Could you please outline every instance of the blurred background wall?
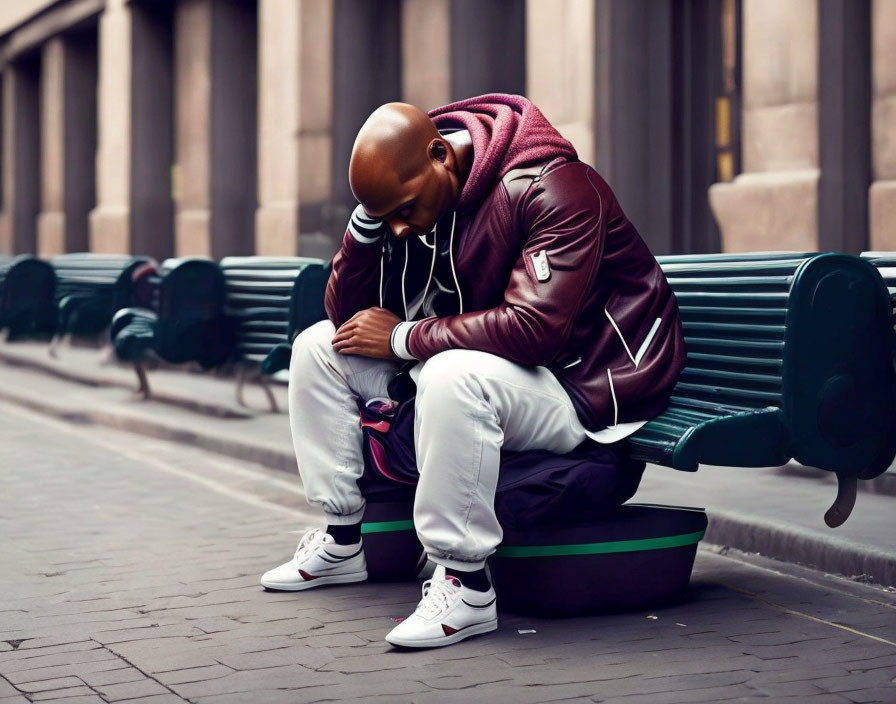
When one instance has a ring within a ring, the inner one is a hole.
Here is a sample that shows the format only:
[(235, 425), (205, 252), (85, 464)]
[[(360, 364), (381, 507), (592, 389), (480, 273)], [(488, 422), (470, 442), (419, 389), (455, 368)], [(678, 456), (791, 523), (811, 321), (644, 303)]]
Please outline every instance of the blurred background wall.
[(896, 0), (246, 0), (6, 0), (0, 4), (0, 253), (131, 252), (155, 256), (252, 254), (330, 256), (338, 247), (353, 201), (345, 173), (355, 133), (370, 112), (385, 101), (405, 100), (426, 109), (484, 92), (526, 93), (611, 185), (654, 253), (789, 249), (826, 250), (896, 249)]

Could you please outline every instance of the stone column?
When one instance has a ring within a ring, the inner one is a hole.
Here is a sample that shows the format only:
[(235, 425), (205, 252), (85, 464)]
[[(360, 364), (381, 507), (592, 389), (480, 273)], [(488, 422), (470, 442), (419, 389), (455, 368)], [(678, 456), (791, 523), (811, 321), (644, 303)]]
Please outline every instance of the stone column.
[(126, 0), (109, 0), (100, 19), (99, 38), (98, 130), (99, 141), (96, 157), (96, 207), (90, 212), (90, 250), (97, 252), (131, 252), (131, 147), (132, 143), (131, 122), (131, 104), (132, 32), (131, 9)]
[(563, 0), (559, 2), (547, 3), (536, 0), (526, 0), (526, 94), (564, 136), (572, 142), (583, 161), (594, 165), (594, 103), (595, 27), (594, 4), (592, 0)]
[(141, 4), (132, 4), (132, 52), (131, 95), (132, 115), (131, 122), (130, 215), (132, 251), (151, 256), (160, 261), (174, 253), (172, 180), (173, 146), (173, 7), (166, 2), (148, 2)]
[(175, 86), (175, 150), (177, 162), (174, 168), (175, 224), (175, 250), (178, 256), (195, 255), (211, 256), (212, 245), (211, 216), (211, 58), (212, 0), (181, 0), (177, 5), (174, 18)]
[(338, 0), (334, 6), (333, 33), (333, 122), (332, 183), (334, 208), (328, 229), (339, 232), (340, 239), (355, 201), (348, 180), (348, 166), (351, 152), (357, 132), (372, 111), (384, 103), (401, 99), (401, 8), (399, 0)]
[(180, 0), (174, 16), (176, 170), (175, 183), (175, 247), (178, 255), (202, 255), (216, 258), (236, 254), (254, 253), (254, 216), (256, 201), (257, 94), (256, 79), (257, 56), (255, 4), (231, 0)]
[(457, 100), (489, 92), (523, 93), (526, 87), (525, 72), (525, 0), (453, 0), (450, 4), (451, 80), (452, 99)]
[(815, 250), (818, 245), (819, 126), (818, 110), (818, 0), (743, 0), (743, 173), (730, 182), (713, 184), (709, 192), (710, 203), (721, 230), (723, 249), (729, 251), (793, 250)]
[(672, 81), (673, 42), (672, 31), (673, 9), (677, 4), (647, 0), (600, 0), (596, 3), (595, 130), (596, 168), (612, 187), (627, 216), (635, 225), (653, 252), (660, 254), (674, 251), (674, 182), (671, 177), (673, 160), (673, 121), (674, 87)]
[(98, 147), (96, 154), (96, 206), (90, 214), (90, 250), (100, 252), (117, 252), (150, 255), (160, 260), (173, 254), (171, 180), (172, 148), (171, 9), (168, 3), (133, 3), (128, 0), (108, 0), (99, 26), (99, 71), (97, 123)]
[(0, 230), (0, 252), (12, 254), (19, 253), (34, 253), (36, 249), (36, 219), (39, 208), (40, 186), (39, 84), (39, 62), (24, 60), (7, 65), (3, 72), (3, 154), (3, 226)]
[(300, 233), (312, 233), (321, 229), (321, 211), (330, 194), (330, 169), (332, 105), (333, 11), (332, 0), (261, 0), (259, 6), (259, 69), (258, 208), (255, 214), (256, 250), (259, 255), (293, 255), (299, 252)]
[(870, 248), (876, 250), (896, 250), (896, 3), (891, 0), (872, 0), (872, 153), (873, 182), (869, 191), (869, 210)]
[[(475, 0), (401, 0), (401, 76), (403, 99), (425, 110), (443, 105), (451, 101), (491, 92), (523, 93), (526, 89), (526, 0), (490, 0), (486, 3)], [(529, 34), (542, 42), (540, 46), (551, 46), (552, 55), (556, 49), (552, 42), (567, 42), (570, 37), (553, 34), (546, 41), (534, 32)], [(556, 4), (534, 2), (533, 7), (539, 18), (556, 12)], [(589, 0), (577, 2), (571, 3), (588, 13)], [(562, 0), (560, 16), (567, 17), (568, 0)], [(576, 31), (573, 38), (576, 45), (573, 51), (578, 51), (581, 33)]]
[(96, 44), (93, 33), (82, 32), (53, 38), (44, 45), (42, 56), (41, 102), (41, 157), (42, 161), (41, 196), (42, 209), (37, 222), (38, 253), (43, 256), (88, 249), (88, 214), (94, 202), (95, 175), (94, 168), (96, 137)]
[(401, 7), (402, 47), (402, 99), (426, 111), (451, 102), (450, 0), (404, 0)]

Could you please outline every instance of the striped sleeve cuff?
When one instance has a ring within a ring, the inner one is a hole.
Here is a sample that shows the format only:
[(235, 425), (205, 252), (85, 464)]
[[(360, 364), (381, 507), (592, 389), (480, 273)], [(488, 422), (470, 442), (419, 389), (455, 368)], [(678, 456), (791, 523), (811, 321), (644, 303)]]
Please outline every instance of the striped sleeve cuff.
[(360, 203), (353, 212), (350, 219), (348, 228), (354, 239), (363, 244), (371, 244), (380, 240), (385, 231), (386, 226), (384, 221), (370, 217), (363, 208)]
[(394, 354), (399, 358), (403, 360), (417, 360), (410, 352), (408, 346), (408, 342), (411, 331), (416, 324), (416, 321), (405, 321), (397, 324), (393, 329), (390, 340), (390, 345)]

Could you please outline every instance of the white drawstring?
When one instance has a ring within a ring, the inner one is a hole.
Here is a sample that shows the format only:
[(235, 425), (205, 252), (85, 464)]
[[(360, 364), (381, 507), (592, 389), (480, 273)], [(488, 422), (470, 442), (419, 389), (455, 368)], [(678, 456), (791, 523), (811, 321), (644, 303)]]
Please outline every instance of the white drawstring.
[(449, 242), (449, 257), (451, 264), (452, 273), (459, 299), (460, 309), (461, 315), (463, 312), (463, 299), (461, 289), (457, 278), (453, 255), (453, 239), (455, 231), (456, 217), (456, 211), (453, 213), (452, 224)]
[[(421, 307), (425, 307), (426, 296), (433, 277), (437, 254), (438, 249), (437, 244), (437, 225), (434, 226), (432, 231), (433, 237), (433, 245), (430, 247), (433, 251), (431, 262), (431, 266), (428, 279), (424, 289), (421, 301)], [(426, 246), (430, 246), (422, 235), (420, 238)]]
[(383, 309), (384, 295), (383, 291), (384, 283), (384, 271), (385, 249), (385, 244), (384, 242), (381, 251), (380, 272), (379, 295), (379, 307)]
[(409, 256), (408, 244), (408, 240), (405, 238), (405, 259), (403, 267), (401, 282), (401, 289), (405, 320), (409, 319), (406, 297), (405, 284), (405, 279)]

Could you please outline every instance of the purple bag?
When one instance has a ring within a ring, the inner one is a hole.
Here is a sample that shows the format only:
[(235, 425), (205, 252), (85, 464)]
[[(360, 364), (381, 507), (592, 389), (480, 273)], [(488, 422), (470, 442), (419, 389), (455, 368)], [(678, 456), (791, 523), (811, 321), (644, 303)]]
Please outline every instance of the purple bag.
[[(606, 446), (587, 439), (570, 453), (559, 455), (546, 451), (502, 452), (495, 507), (499, 522), (506, 528), (519, 529), (549, 520), (597, 517), (619, 506), (635, 494), (646, 463), (630, 459), (621, 442)], [(413, 437), (414, 417), (414, 398), (399, 403), (386, 399), (374, 399), (359, 407), (364, 441), (363, 445), (365, 468), (359, 484), (363, 495), (371, 502), (412, 500), (418, 477)]]

